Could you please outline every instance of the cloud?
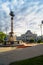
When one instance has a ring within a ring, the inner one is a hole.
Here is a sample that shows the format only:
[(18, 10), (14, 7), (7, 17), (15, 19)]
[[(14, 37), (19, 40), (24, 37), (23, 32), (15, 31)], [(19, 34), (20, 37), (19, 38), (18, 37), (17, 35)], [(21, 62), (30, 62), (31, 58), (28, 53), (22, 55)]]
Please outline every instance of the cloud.
[[(28, 29), (32, 30), (32, 32), (36, 31), (36, 33), (41, 32), (40, 31), (40, 29), (38, 25), (40, 25), (42, 20), (43, 20), (43, 5), (42, 0), (38, 1), (40, 0), (30, 0), (32, 1), (28, 0), (5, 0), (7, 1), (3, 0), (4, 1), (0, 0), (0, 5), (1, 3), (0, 9), (0, 13), (1, 11), (0, 16), (0, 21), (4, 21), (3, 22), (5, 25), (5, 22), (9, 27), (9, 30), (10, 30), (10, 26), (9, 25), (10, 25), (10, 17), (9, 14), (10, 10), (14, 10), (13, 11), (15, 15), (14, 20), (14, 31), (19, 33), (16, 34), (18, 35), (19, 34), (23, 34), (24, 33), (28, 30), (30, 30)], [(7, 22), (8, 23), (9, 23), (8, 25)], [(40, 34), (41, 33), (39, 33), (39, 34)]]
[(9, 2), (5, 3), (2, 4), (2, 9), (7, 13), (5, 14), (9, 14), (10, 10), (8, 7)]

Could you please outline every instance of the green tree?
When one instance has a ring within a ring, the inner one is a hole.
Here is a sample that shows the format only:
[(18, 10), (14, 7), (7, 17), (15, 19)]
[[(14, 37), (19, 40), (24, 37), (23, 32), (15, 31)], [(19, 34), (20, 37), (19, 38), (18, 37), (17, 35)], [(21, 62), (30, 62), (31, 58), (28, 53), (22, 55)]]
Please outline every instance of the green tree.
[(4, 36), (5, 38), (6, 34), (2, 32), (0, 32), (0, 42), (3, 42), (4, 40)]

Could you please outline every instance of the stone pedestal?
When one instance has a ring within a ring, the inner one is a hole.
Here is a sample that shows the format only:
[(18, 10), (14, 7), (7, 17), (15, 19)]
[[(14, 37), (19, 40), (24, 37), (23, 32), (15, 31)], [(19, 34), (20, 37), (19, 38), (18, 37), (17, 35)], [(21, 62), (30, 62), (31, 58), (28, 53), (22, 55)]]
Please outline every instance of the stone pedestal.
[(16, 36), (15, 35), (13, 36), (9, 36), (9, 41), (16, 41)]

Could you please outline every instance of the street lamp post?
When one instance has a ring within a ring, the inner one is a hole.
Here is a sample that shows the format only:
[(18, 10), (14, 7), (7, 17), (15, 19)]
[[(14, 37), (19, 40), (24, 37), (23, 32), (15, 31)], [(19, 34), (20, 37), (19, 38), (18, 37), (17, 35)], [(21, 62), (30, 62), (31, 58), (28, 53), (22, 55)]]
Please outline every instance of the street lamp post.
[(42, 39), (42, 22), (40, 28), (41, 26), (41, 41)]
[(43, 21), (42, 19), (41, 26), (41, 41), (42, 39), (42, 27)]
[(42, 39), (42, 28), (43, 20), (40, 25), (41, 33), (41, 41)]
[(41, 35), (41, 41), (42, 39), (42, 28), (43, 20), (40, 25)]

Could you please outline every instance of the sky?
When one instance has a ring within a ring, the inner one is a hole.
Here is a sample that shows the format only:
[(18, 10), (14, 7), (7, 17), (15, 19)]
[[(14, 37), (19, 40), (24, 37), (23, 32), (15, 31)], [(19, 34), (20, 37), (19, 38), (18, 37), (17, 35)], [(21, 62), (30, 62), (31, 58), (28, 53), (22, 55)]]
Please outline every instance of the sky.
[[(9, 14), (11, 10), (12, 11), (14, 12), (14, 15), (15, 13), (13, 24), (14, 22), (14, 31), (15, 35), (19, 35), (18, 36), (25, 33), (27, 30), (30, 30), (34, 33), (38, 35), (41, 35), (41, 30), (40, 25), (43, 19), (43, 0), (0, 0), (0, 31), (2, 29), (4, 31), (10, 32), (10, 24), (11, 26), (10, 22), (11, 24), (10, 20), (11, 22), (10, 18), (11, 18)], [(42, 26), (42, 35), (43, 33), (43, 24)]]

